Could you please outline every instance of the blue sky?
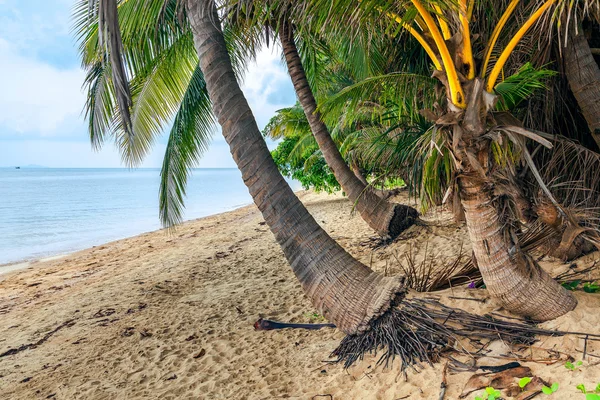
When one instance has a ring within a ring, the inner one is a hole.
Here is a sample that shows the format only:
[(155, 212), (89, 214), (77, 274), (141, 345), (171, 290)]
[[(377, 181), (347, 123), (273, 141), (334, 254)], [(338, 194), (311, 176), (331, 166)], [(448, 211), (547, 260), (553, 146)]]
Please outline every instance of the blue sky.
[[(85, 122), (81, 112), (85, 101), (85, 95), (81, 89), (85, 73), (80, 69), (75, 41), (70, 33), (70, 14), (73, 0), (0, 0), (0, 167), (35, 164), (51, 167), (122, 167), (119, 154), (110, 142), (99, 152), (92, 151), (87, 135)], [(294, 91), (286, 71), (280, 61), (279, 48), (262, 50), (255, 64), (251, 65), (242, 86), (261, 129), (277, 109), (291, 105), (295, 102)], [(200, 167), (235, 167), (219, 129), (215, 126), (215, 136), (211, 148), (200, 163)], [(167, 137), (163, 134), (145, 161), (142, 167), (160, 167)]]

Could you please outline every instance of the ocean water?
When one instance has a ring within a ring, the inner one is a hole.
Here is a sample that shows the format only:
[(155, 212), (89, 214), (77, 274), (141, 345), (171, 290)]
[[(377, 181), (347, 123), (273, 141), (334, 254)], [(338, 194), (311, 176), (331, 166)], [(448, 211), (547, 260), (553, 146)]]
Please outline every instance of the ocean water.
[[(26, 168), (18, 169), (0, 168), (0, 274), (2, 270), (1, 265), (60, 254), (78, 250), (161, 228), (158, 209), (159, 169), (72, 169)], [(195, 169), (188, 183), (184, 220), (188, 220), (227, 211), (252, 203), (250, 196), (237, 169)], [(300, 189), (299, 184), (290, 182), (294, 190)]]

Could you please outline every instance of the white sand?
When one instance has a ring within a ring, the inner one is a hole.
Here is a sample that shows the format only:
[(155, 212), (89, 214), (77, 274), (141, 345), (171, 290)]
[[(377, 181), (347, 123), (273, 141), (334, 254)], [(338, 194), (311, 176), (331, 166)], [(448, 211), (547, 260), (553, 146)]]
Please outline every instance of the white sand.
[[(0, 399), (272, 399), (276, 398), (329, 399), (314, 395), (329, 394), (335, 399), (438, 399), (443, 361), (418, 373), (400, 374), (397, 365), (387, 370), (375, 366), (376, 358), (370, 357), (348, 370), (324, 362), (343, 336), (337, 329), (309, 330), (255, 331), (252, 326), (259, 316), (285, 321), (309, 322), (314, 311), (254, 205), (239, 210), (186, 223), (170, 237), (162, 230), (110, 243), (3, 275), (0, 279), (0, 353), (39, 340), (58, 327), (63, 326), (39, 346), (0, 358)], [(439, 258), (453, 256), (467, 240), (465, 228), (453, 224), (447, 212), (426, 216), (436, 225), (410, 228), (407, 239), (375, 252), (361, 244), (373, 234), (358, 216), (350, 216), (351, 204), (340, 197), (301, 192), (301, 198), (328, 232), (356, 257), (377, 270), (398, 273), (397, 261), (409, 248), (421, 258), (426, 247)], [(553, 399), (580, 398), (574, 386), (580, 382), (593, 389), (600, 380), (600, 342), (587, 341), (587, 357), (579, 371), (569, 372), (562, 361), (550, 365), (528, 362), (534, 373), (547, 381), (560, 383), (560, 390)], [(600, 296), (576, 292), (580, 303), (576, 310), (543, 327), (600, 333)], [(585, 342), (575, 337), (544, 339), (536, 345), (568, 353), (580, 360)], [(472, 372), (448, 375), (447, 399), (457, 399)], [(475, 312), (496, 310), (493, 302), (480, 303), (466, 300), (452, 300), (453, 305)], [(486, 298), (485, 290), (452, 289), (441, 295)], [(549, 261), (543, 265), (558, 272), (568, 266)], [(588, 266), (599, 256), (595, 253), (577, 262)], [(496, 355), (508, 350), (492, 343)], [(537, 359), (549, 353), (531, 350)], [(490, 358), (488, 362), (504, 363), (509, 361)], [(472, 400), (480, 391), (466, 397)]]

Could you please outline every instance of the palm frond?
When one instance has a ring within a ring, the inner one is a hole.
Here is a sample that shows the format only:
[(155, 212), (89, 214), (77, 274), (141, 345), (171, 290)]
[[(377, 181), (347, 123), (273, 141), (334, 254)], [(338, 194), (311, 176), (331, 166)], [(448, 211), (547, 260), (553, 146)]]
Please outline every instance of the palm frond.
[(88, 121), (88, 129), (90, 140), (94, 149), (99, 150), (104, 142), (106, 134), (110, 131), (113, 121), (113, 115), (115, 109), (113, 87), (111, 81), (110, 65), (98, 61), (88, 69), (83, 87), (87, 89), (87, 96), (84, 111), (85, 117)]
[(166, 124), (170, 123), (181, 103), (198, 63), (191, 32), (181, 36), (168, 48), (163, 51), (135, 76), (131, 83), (133, 94), (132, 125), (135, 135), (133, 140), (127, 140), (126, 136), (118, 135), (118, 143), (125, 162), (130, 165), (138, 165), (150, 149), (155, 138), (163, 132)]
[(182, 221), (187, 181), (192, 169), (207, 149), (211, 140), (215, 122), (211, 109), (211, 103), (207, 93), (203, 75), (198, 65), (188, 85), (170, 132), (161, 172), (161, 179), (159, 196), (160, 216), (161, 221), (164, 226), (171, 226)]
[(276, 111), (275, 115), (272, 117), (263, 130), (263, 135), (272, 139), (280, 139), (284, 137), (312, 135), (309, 124), (303, 109), (298, 102), (294, 106), (281, 109)]
[(500, 111), (514, 110), (519, 104), (533, 95), (536, 91), (546, 89), (546, 81), (551, 77), (555, 76), (557, 72), (543, 68), (534, 68), (531, 63), (525, 63), (517, 72), (495, 86), (494, 90), (500, 96), (500, 100), (497, 104), (496, 108)]
[[(112, 82), (115, 89), (115, 96), (121, 123), (129, 142), (134, 140), (134, 136), (131, 119), (131, 114), (132, 98), (129, 86), (129, 81), (126, 73), (123, 55), (123, 46), (119, 24), (116, 0), (98, 0), (98, 21), (99, 43), (99, 48), (106, 48), (111, 65), (112, 78)], [(107, 63), (106, 55), (102, 62)]]
[(324, 101), (319, 106), (319, 110), (323, 113), (325, 121), (329, 124), (335, 124), (347, 109), (356, 109), (359, 103), (377, 98), (380, 103), (387, 101), (394, 101), (399, 109), (398, 114), (410, 115), (410, 113), (434, 103), (437, 98), (435, 87), (437, 83), (435, 79), (422, 75), (407, 73), (397, 72), (384, 75), (371, 77), (347, 87)]

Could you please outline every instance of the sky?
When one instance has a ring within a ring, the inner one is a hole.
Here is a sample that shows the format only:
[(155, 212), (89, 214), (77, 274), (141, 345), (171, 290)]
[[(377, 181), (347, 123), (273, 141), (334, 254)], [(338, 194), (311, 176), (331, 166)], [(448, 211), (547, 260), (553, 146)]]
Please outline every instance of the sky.
[[(82, 90), (85, 73), (80, 67), (76, 43), (70, 31), (71, 25), (70, 15), (74, 0), (0, 0), (0, 167), (39, 165), (50, 167), (114, 168), (125, 167), (117, 150), (109, 140), (99, 152), (92, 150), (82, 112), (85, 101), (85, 94)], [(241, 86), (261, 129), (278, 109), (292, 105), (295, 101), (295, 94), (287, 72), (281, 62), (280, 49), (276, 47), (260, 51), (255, 64), (251, 64)], [(200, 162), (199, 167), (210, 168), (235, 167), (227, 145), (221, 135), (219, 127), (215, 127), (215, 134), (211, 147)], [(167, 139), (168, 130), (158, 140), (141, 167), (160, 167)]]

